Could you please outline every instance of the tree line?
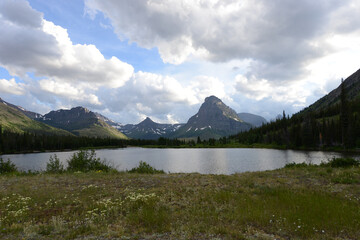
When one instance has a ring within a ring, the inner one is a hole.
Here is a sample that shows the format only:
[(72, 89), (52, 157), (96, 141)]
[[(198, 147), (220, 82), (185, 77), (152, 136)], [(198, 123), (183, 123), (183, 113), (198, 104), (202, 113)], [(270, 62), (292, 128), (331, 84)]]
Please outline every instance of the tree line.
[(74, 136), (64, 136), (54, 135), (36, 134), (27, 132), (21, 133), (14, 132), (3, 129), (0, 125), (0, 153), (16, 153), (37, 151), (54, 150), (58, 150), (73, 149), (109, 146), (112, 147), (123, 147), (126, 145), (124, 141), (120, 139), (106, 138), (97, 138)]
[(37, 151), (48, 151), (87, 148), (113, 147), (117, 147), (119, 148), (129, 146), (148, 146), (171, 147), (181, 146), (188, 143), (184, 141), (176, 139), (160, 138), (157, 140), (131, 139), (128, 140), (111, 138), (99, 138), (79, 136), (70, 136), (72, 135), (64, 136), (55, 135), (37, 134), (28, 132), (20, 133), (10, 131), (3, 128), (0, 124), (0, 154), (15, 153), (21, 153)]

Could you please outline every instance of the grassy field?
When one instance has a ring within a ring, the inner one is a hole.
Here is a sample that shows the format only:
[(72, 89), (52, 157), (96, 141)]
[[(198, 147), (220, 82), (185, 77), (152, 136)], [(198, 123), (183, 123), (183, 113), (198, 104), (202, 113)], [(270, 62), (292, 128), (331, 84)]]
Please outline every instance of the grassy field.
[(340, 168), (332, 168), (328, 166), (293, 166), (287, 168), (271, 171), (229, 175), (171, 174), (137, 174), (113, 172), (104, 172), (49, 174), (30, 174), (0, 175), (0, 239), (7, 239), (360, 239), (360, 167)]

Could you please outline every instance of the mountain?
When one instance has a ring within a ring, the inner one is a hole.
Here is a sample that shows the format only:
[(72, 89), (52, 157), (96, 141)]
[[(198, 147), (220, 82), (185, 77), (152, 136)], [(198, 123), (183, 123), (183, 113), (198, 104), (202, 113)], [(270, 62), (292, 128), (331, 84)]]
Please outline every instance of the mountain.
[(120, 127), (119, 130), (120, 130), (129, 137), (131, 138), (138, 139), (157, 139), (160, 137), (168, 137), (185, 124), (163, 124), (157, 123), (153, 121), (148, 117), (147, 118), (138, 124), (134, 125), (132, 124), (128, 124)]
[(23, 107), (14, 105), (5, 101), (0, 98), (0, 103), (4, 103), (13, 108), (23, 113), (28, 117), (31, 119), (33, 119), (37, 118), (42, 117), (42, 115), (38, 113), (32, 112), (25, 109)]
[(101, 113), (94, 112), (98, 119), (102, 120), (103, 121), (109, 125), (119, 130), (123, 125), (112, 120), (100, 114)]
[(237, 115), (245, 122), (249, 123), (255, 127), (259, 127), (268, 122), (267, 121), (267, 120), (261, 116), (249, 113), (238, 113)]
[(253, 129), (248, 132), (241, 133), (234, 137), (239, 143), (246, 144), (268, 144), (271, 146), (277, 146), (282, 148), (321, 149), (325, 148), (332, 149), (349, 149), (360, 148), (360, 70), (358, 70), (347, 78), (335, 89), (305, 109), (293, 115), (289, 118), (284, 114), (268, 124), (258, 128)]
[(249, 130), (252, 126), (250, 124), (245, 122), (241, 119), (239, 117), (235, 111), (226, 105), (218, 98), (214, 96), (211, 96), (206, 98), (204, 103), (201, 106), (197, 114), (191, 117), (186, 124), (177, 131), (176, 131), (172, 137), (177, 138), (187, 138), (200, 137), (201, 139), (218, 138), (225, 136), (236, 134), (243, 131)]
[[(300, 115), (306, 113), (312, 112), (319, 111), (322, 109), (328, 108), (335, 105), (340, 103), (341, 85), (341, 83), (337, 88), (333, 90), (328, 94), (317, 101), (299, 113)], [(360, 96), (360, 69), (358, 70), (343, 81), (344, 85), (344, 88), (346, 92), (347, 98), (350, 101), (354, 100)]]
[(71, 133), (61, 129), (56, 128), (34, 120), (29, 117), (26, 113), (31, 116), (36, 116), (31, 112), (26, 110), (18, 106), (12, 104), (5, 101), (0, 98), (0, 124), (2, 128), (11, 131), (20, 133), (27, 132), (39, 134), (54, 135), (72, 135)]
[(74, 134), (79, 136), (98, 137), (108, 137), (126, 139), (127, 137), (122, 133), (116, 129), (112, 127), (99, 117), (93, 112), (85, 108), (81, 107), (76, 107), (69, 110), (62, 110), (52, 111), (48, 113), (37, 119), (37, 120), (52, 126), (55, 127), (66, 130)]

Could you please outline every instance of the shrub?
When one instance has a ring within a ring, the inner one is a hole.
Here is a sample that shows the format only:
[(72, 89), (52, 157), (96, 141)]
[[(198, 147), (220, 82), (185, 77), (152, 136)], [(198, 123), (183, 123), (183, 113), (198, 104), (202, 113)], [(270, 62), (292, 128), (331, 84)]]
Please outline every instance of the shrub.
[(162, 173), (160, 174), (166, 173), (162, 170), (158, 170), (154, 168), (147, 163), (142, 161), (140, 161), (139, 166), (128, 171), (129, 173), (133, 173), (150, 174), (157, 174)]
[(358, 166), (360, 165), (359, 161), (356, 160), (352, 158), (334, 158), (327, 163), (320, 164), (323, 166), (329, 166), (334, 168), (345, 167)]
[(1, 157), (0, 159), (0, 174), (8, 173), (17, 172), (17, 168), (16, 168), (15, 164), (12, 163), (9, 159), (6, 161), (4, 161)]
[(292, 162), (294, 163), (289, 163), (285, 165), (285, 168), (298, 168), (310, 166), (306, 163), (298, 163)]
[(81, 150), (81, 151), (74, 153), (68, 161), (67, 160), (68, 165), (67, 170), (70, 171), (80, 171), (84, 172), (101, 170), (102, 171), (108, 171), (112, 169), (105, 161), (98, 158), (96, 156), (95, 150), (87, 151), (89, 150)]
[(62, 163), (60, 161), (56, 154), (54, 154), (54, 157), (51, 155), (47, 164), (46, 168), (46, 172), (51, 173), (60, 173), (64, 172), (64, 167)]

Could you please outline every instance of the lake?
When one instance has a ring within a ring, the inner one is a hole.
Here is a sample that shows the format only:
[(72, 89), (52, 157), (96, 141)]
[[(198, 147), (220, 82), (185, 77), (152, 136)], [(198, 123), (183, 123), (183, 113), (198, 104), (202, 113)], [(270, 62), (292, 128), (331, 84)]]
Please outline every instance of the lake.
[[(314, 164), (319, 164), (335, 157), (352, 157), (359, 159), (360, 155), (346, 155), (336, 152), (308, 151), (283, 150), (267, 149), (225, 148), (197, 149), (158, 149), (130, 147), (122, 149), (106, 149), (96, 150), (97, 156), (105, 160), (112, 166), (121, 171), (130, 169), (137, 166), (141, 160), (146, 162), (157, 169), (161, 169), (166, 172), (175, 173), (190, 173), (195, 172), (205, 174), (230, 174), (242, 172), (271, 170), (284, 167), (288, 163), (300, 163), (304, 162)], [(75, 151), (67, 152), (56, 152), (4, 155), (0, 156), (5, 160), (9, 159), (17, 166), (19, 170), (44, 170), (48, 161), (50, 156), (56, 154), (66, 167), (66, 161)]]

